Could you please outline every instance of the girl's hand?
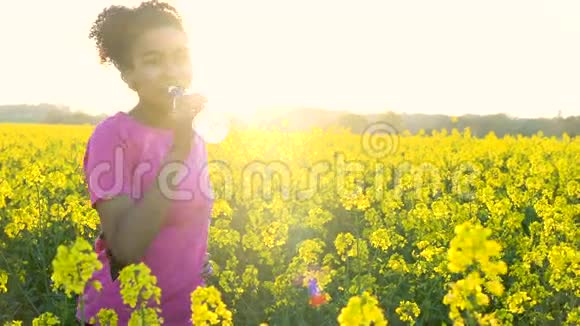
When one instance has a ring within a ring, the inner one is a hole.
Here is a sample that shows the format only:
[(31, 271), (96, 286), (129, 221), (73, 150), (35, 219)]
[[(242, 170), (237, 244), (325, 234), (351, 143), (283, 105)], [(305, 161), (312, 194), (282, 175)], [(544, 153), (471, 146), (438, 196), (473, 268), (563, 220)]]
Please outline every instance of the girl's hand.
[(174, 138), (173, 149), (179, 153), (188, 154), (191, 149), (193, 137), (193, 121), (197, 115), (204, 108), (207, 101), (206, 98), (198, 94), (192, 94), (175, 97), (175, 110), (170, 114), (174, 133)]
[(206, 253), (205, 260), (205, 264), (204, 262), (202, 273), (202, 277), (206, 283), (209, 278), (213, 273), (213, 271), (209, 259), (210, 261), (210, 254), (208, 253)]

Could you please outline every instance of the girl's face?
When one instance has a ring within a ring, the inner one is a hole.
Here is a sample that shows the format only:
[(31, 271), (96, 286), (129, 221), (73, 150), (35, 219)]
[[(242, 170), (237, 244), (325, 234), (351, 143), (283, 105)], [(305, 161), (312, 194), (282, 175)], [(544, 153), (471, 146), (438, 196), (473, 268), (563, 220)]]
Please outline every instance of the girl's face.
[(174, 85), (188, 87), (192, 80), (192, 67), (187, 37), (185, 33), (173, 27), (161, 27), (147, 30), (135, 42), (131, 54), (132, 66), (123, 72), (123, 78), (131, 88), (137, 92), (142, 103), (148, 107), (167, 113), (171, 108), (172, 100), (167, 91), (169, 86)]

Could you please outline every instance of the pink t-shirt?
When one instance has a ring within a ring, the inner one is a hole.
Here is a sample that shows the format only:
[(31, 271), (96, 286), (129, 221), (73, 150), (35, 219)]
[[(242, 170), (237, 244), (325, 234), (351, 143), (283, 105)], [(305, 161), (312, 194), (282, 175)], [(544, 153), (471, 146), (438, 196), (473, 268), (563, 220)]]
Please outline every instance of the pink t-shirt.
[[(159, 166), (171, 147), (173, 135), (170, 130), (146, 126), (124, 112), (118, 112), (97, 125), (88, 142), (84, 160), (84, 171), (93, 208), (97, 201), (120, 194), (126, 194), (136, 202), (142, 199), (143, 195), (156, 179), (159, 170), (163, 168), (164, 176), (160, 178), (161, 188), (165, 195), (172, 199), (166, 222), (146, 252), (143, 261), (157, 278), (157, 284), (161, 289), (161, 315), (164, 319), (164, 325), (191, 325), (191, 308), (190, 295), (196, 287), (205, 285), (201, 276), (207, 248), (208, 233), (213, 203), (213, 195), (209, 178), (205, 143), (199, 135), (195, 134), (193, 148), (185, 164)], [(83, 295), (85, 322), (95, 315), (102, 307), (116, 310), (119, 318), (119, 325), (127, 325), (132, 309), (122, 303), (119, 279), (112, 281), (109, 265), (105, 251), (96, 244), (95, 249), (103, 265), (102, 269), (94, 273), (92, 278), (87, 284), (94, 280), (100, 280), (103, 290), (97, 291), (88, 284)], [(77, 307), (77, 319), (81, 316), (80, 307)]]

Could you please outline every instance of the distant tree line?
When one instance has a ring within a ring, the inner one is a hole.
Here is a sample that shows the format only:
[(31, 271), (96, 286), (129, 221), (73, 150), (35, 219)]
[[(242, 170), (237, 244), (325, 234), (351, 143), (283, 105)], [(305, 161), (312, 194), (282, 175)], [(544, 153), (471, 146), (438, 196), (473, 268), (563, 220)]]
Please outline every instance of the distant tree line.
[(414, 115), (405, 116), (403, 120), (406, 128), (413, 133), (417, 132), (419, 129), (423, 129), (427, 132), (444, 128), (448, 130), (455, 128), (462, 131), (468, 126), (473, 136), (482, 137), (493, 131), (499, 137), (506, 135), (517, 135), (530, 136), (542, 131), (545, 136), (561, 136), (564, 132), (571, 136), (577, 136), (580, 132), (580, 116), (571, 116), (566, 118), (558, 117), (547, 119), (549, 118), (522, 119), (512, 118), (505, 114), (494, 114), (492, 115), (466, 115), (453, 118), (446, 116), (436, 116)]
[(262, 122), (258, 127), (265, 128), (277, 128), (281, 126), (285, 130), (306, 130), (315, 127), (326, 129), (337, 126), (347, 128), (356, 133), (364, 133), (369, 128), (378, 123), (384, 124), (389, 129), (385, 132), (401, 133), (406, 130), (413, 134), (417, 134), (422, 130), (427, 134), (445, 129), (449, 132), (455, 128), (462, 133), (468, 127), (473, 137), (483, 137), (493, 131), (498, 138), (507, 135), (514, 135), (530, 136), (536, 134), (540, 131), (546, 136), (552, 136), (561, 137), (564, 132), (572, 137), (580, 135), (580, 116), (572, 116), (564, 118), (559, 116), (551, 119), (544, 118), (526, 119), (514, 118), (504, 114), (480, 115), (466, 115), (455, 117), (439, 114), (400, 114), (390, 111), (383, 113), (361, 115), (361, 114), (314, 109), (299, 109), (280, 117)]
[(382, 114), (365, 115), (345, 114), (338, 119), (339, 125), (350, 128), (354, 132), (363, 132), (370, 124), (378, 122), (385, 122), (399, 132), (406, 130), (415, 135), (421, 130), (428, 134), (435, 130), (439, 131), (443, 129), (450, 131), (454, 128), (461, 131), (468, 127), (472, 135), (476, 137), (483, 137), (493, 131), (498, 138), (507, 135), (515, 135), (530, 136), (536, 134), (540, 131), (546, 136), (561, 136), (565, 133), (572, 137), (580, 135), (580, 116), (545, 118), (526, 119), (512, 118), (505, 114), (481, 115), (467, 115), (456, 117), (444, 115), (410, 114), (396, 114), (392, 112)]
[[(301, 108), (289, 111), (284, 115), (274, 117), (256, 122), (243, 122), (239, 120), (232, 121), (232, 125), (241, 128), (280, 128), (293, 131), (307, 130), (313, 128), (320, 128), (324, 129), (337, 126), (348, 128), (354, 133), (362, 133), (374, 123), (380, 122), (389, 124), (393, 131), (401, 133), (405, 130), (415, 134), (422, 130), (428, 135), (435, 130), (439, 131), (443, 129), (450, 131), (454, 128), (461, 131), (468, 127), (474, 137), (483, 137), (492, 131), (499, 137), (506, 135), (517, 135), (530, 136), (536, 134), (540, 131), (547, 136), (561, 136), (565, 133), (572, 137), (580, 135), (580, 116), (571, 116), (564, 118), (559, 115), (550, 119), (546, 118), (526, 119), (514, 118), (504, 114), (480, 115), (466, 115), (455, 117), (439, 114), (400, 114), (390, 111), (384, 113), (363, 115), (359, 114), (318, 109)], [(94, 125), (106, 118), (106, 114), (92, 115), (82, 112), (72, 112), (70, 108), (51, 104), (40, 104), (38, 105), (9, 105), (0, 106), (0, 122), (40, 123), (57, 124), (89, 124)]]
[(71, 111), (69, 107), (60, 106), (42, 103), (38, 105), (6, 105), (0, 106), (0, 122), (25, 123), (69, 124), (89, 124), (94, 125), (107, 117), (104, 114), (95, 116), (83, 112), (75, 111)]

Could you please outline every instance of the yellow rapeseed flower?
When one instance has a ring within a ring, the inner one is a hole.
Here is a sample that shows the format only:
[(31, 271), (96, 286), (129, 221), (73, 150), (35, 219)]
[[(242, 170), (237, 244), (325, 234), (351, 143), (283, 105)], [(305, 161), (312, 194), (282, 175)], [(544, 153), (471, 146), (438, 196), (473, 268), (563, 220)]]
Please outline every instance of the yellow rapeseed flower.
[(108, 309), (102, 308), (104, 309), (100, 309), (96, 316), (96, 319), (95, 317), (91, 318), (90, 323), (93, 324), (98, 324), (104, 326), (117, 326), (118, 324), (118, 317), (117, 313), (113, 310), (112, 309)]
[(507, 298), (508, 308), (511, 313), (519, 314), (524, 312), (524, 303), (528, 301), (531, 301), (531, 299), (527, 294), (527, 293), (523, 291), (519, 291), (511, 295)]
[(164, 320), (158, 316), (158, 310), (153, 308), (142, 308), (132, 312), (130, 319), (128, 323), (129, 326), (159, 326), (163, 324)]
[(157, 278), (151, 274), (150, 268), (143, 263), (131, 264), (123, 268), (120, 273), (119, 276), (121, 290), (120, 291), (124, 303), (134, 308), (138, 305), (140, 308), (145, 306), (150, 301), (154, 301), (158, 304), (160, 304), (161, 290), (157, 285)]
[(8, 290), (6, 286), (6, 285), (8, 281), (8, 274), (6, 271), (2, 270), (0, 270), (0, 293), (7, 292)]
[(366, 290), (361, 296), (354, 296), (350, 298), (346, 306), (341, 309), (341, 312), (337, 319), (340, 326), (367, 325), (381, 326), (387, 325), (387, 321), (384, 316), (383, 311), (378, 304), (378, 300), (368, 292)]
[(32, 324), (32, 326), (49, 326), (60, 325), (60, 320), (50, 312), (46, 312), (37, 317), (33, 319)]
[(97, 255), (92, 249), (91, 245), (84, 238), (77, 238), (75, 242), (70, 246), (61, 245), (57, 249), (57, 253), (52, 262), (53, 268), (53, 273), (51, 277), (54, 289), (63, 288), (68, 298), (73, 294), (82, 294), (86, 283), (91, 277), (94, 272), (102, 268), (102, 263), (97, 259)]
[(22, 326), (22, 321), (16, 320), (12, 320), (14, 321), (10, 321), (3, 324), (3, 326)]
[(233, 325), (232, 320), (232, 313), (228, 310), (226, 305), (223, 302), (219, 290), (213, 286), (207, 287), (197, 287), (191, 294), (191, 298), (192, 320), (195, 325)]
[(395, 311), (400, 317), (399, 317), (402, 321), (406, 321), (410, 323), (412, 325), (414, 325), (416, 319), (419, 315), (421, 311), (417, 304), (415, 302), (407, 301), (401, 301), (399, 307), (396, 308)]
[(451, 272), (460, 273), (466, 270), (471, 265), (479, 264), (481, 268), (487, 275), (494, 276), (501, 274), (507, 273), (507, 267), (503, 261), (495, 262), (489, 260), (498, 257), (501, 251), (501, 247), (496, 241), (486, 239), (490, 236), (491, 231), (478, 225), (474, 226), (468, 221), (455, 227), (455, 232), (456, 236), (451, 241), (448, 256), (449, 261), (448, 267)]

